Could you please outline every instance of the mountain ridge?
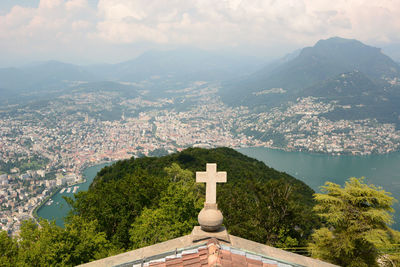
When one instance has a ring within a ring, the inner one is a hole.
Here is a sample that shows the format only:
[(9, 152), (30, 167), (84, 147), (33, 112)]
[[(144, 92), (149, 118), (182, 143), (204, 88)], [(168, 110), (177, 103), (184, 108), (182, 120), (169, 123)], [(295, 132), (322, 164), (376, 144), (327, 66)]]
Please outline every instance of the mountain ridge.
[[(226, 103), (233, 105), (246, 104), (253, 101), (258, 105), (262, 100), (250, 96), (255, 92), (273, 88), (282, 88), (288, 92), (297, 93), (306, 88), (340, 74), (357, 70), (364, 73), (375, 82), (385, 84), (384, 78), (391, 79), (396, 77), (400, 77), (400, 66), (387, 56), (381, 53), (381, 49), (365, 45), (359, 41), (351, 39), (345, 39), (337, 37), (319, 41), (312, 47), (306, 47), (302, 49), (298, 56), (274, 68), (269, 67), (262, 69), (235, 85), (228, 86), (222, 90), (221, 95)], [(269, 99), (263, 99), (269, 103)]]
[(106, 81), (135, 83), (147, 90), (162, 92), (170, 89), (183, 88), (190, 82), (199, 81), (211, 82), (235, 78), (253, 72), (261, 61), (260, 59), (229, 54), (224, 54), (191, 48), (162, 51), (148, 51), (133, 59), (114, 64), (95, 64), (83, 66), (53, 60), (33, 63), (17, 68), (0, 68), (0, 93), (5, 96), (16, 96), (22, 93), (29, 93), (50, 90), (62, 90), (74, 87), (76, 82), (101, 82)]

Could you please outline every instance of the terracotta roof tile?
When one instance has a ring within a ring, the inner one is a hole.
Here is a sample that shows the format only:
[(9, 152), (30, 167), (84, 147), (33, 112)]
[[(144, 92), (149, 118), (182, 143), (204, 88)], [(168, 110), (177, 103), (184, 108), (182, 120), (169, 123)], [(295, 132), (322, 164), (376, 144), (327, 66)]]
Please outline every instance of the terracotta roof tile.
[(153, 262), (155, 263), (150, 263), (149, 266), (154, 267), (166, 267), (166, 266), (165, 262)]
[(225, 250), (221, 250), (221, 256), (223, 259), (227, 259), (231, 260), (231, 254), (230, 252)]
[(216, 239), (211, 239), (207, 242), (207, 246), (202, 246), (181, 251), (178, 254), (177, 250), (174, 255), (166, 256), (160, 259), (153, 260), (144, 264), (143, 266), (156, 267), (209, 267), (213, 266), (232, 267), (292, 267), (294, 266), (270, 259), (265, 256), (258, 255), (250, 253), (224, 245), (220, 245)]
[(224, 267), (232, 267), (232, 261), (231, 260), (227, 260), (221, 259), (221, 265)]
[(199, 254), (202, 255), (207, 254), (208, 253), (207, 248), (199, 248), (198, 251)]
[(183, 262), (181, 258), (177, 258), (173, 259), (167, 259), (165, 263), (167, 267), (173, 267), (177, 266), (175, 267), (183, 266)]
[(200, 263), (196, 262), (197, 263), (188, 264), (184, 263), (183, 266), (194, 267), (201, 267), (202, 265)]
[(235, 263), (241, 263), (245, 264), (247, 263), (246, 261), (246, 257), (243, 255), (231, 254), (232, 262)]
[(250, 267), (249, 263), (250, 264), (253, 266), (262, 266), (263, 264), (260, 258), (260, 260), (255, 260), (250, 258), (246, 258), (246, 260), (248, 264)]
[(192, 264), (197, 264), (201, 265), (200, 262), (200, 261), (199, 257), (195, 257), (197, 258), (185, 259), (183, 259), (183, 262), (184, 266)]
[(182, 259), (185, 261), (186, 260), (195, 259), (199, 259), (199, 257), (200, 257), (198, 253), (194, 254), (190, 254), (182, 255)]
[(264, 259), (262, 260), (263, 264), (263, 267), (274, 267), (278, 266), (278, 265), (277, 261), (272, 260), (268, 259)]

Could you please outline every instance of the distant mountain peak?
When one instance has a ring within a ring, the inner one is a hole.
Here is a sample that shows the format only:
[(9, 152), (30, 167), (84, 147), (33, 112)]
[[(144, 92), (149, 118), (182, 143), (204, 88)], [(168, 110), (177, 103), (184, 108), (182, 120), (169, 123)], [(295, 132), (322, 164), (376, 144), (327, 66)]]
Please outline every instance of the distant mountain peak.
[[(323, 96), (323, 90), (343, 86), (340, 82), (342, 78), (347, 78), (342, 82), (347, 84), (350, 94), (359, 92), (372, 91), (396, 85), (400, 79), (400, 67), (390, 58), (382, 53), (380, 49), (363, 43), (357, 40), (338, 37), (334, 37), (318, 41), (314, 46), (303, 48), (298, 56), (283, 59), (273, 67), (264, 68), (245, 79), (236, 83), (231, 88), (221, 90), (221, 95), (226, 103), (235, 105), (264, 106), (269, 107), (278, 105), (284, 101), (288, 101), (291, 96), (301, 94), (315, 92)], [(287, 93), (283, 95), (257, 95), (256, 92), (268, 90), (274, 88), (283, 88)], [(337, 91), (333, 91), (332, 95), (337, 95)], [(309, 90), (310, 86), (314, 90)], [(321, 88), (313, 88), (316, 86)]]
[(355, 44), (364, 45), (363, 43), (355, 39), (350, 39), (339, 37), (335, 36), (337, 37), (333, 37), (326, 39), (322, 39), (318, 41), (315, 45), (316, 46), (326, 44)]

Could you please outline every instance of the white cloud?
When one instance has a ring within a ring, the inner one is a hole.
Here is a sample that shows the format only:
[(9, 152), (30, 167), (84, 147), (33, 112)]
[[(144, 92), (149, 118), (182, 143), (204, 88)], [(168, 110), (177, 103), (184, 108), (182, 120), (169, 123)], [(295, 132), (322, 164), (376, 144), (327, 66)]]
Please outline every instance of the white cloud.
[(400, 0), (277, 0), (133, 0), (99, 0), (97, 6), (89, 5), (87, 0), (41, 0), (37, 8), (14, 6), (9, 13), (0, 17), (0, 48), (4, 51), (18, 53), (22, 51), (33, 54), (37, 49), (50, 52), (67, 51), (73, 53), (75, 49), (82, 52), (86, 49), (89, 55), (93, 46), (106, 47), (110, 51), (122, 45), (134, 45), (141, 43), (160, 45), (175, 45), (188, 44), (205, 48), (244, 47), (255, 47), (274, 50), (283, 47), (299, 47), (312, 44), (319, 39), (334, 36), (353, 38), (369, 43), (383, 43), (400, 42)]
[(68, 50), (78, 47), (84, 42), (88, 33), (95, 31), (96, 21), (96, 11), (89, 8), (86, 0), (71, 0), (67, 1), (57, 0), (41, 0), (39, 4), (36, 8), (29, 7), (14, 6), (8, 14), (0, 17), (0, 49), (7, 52), (6, 56), (11, 55), (22, 58), (24, 57), (33, 58), (37, 55), (42, 56), (46, 59), (57, 54), (61, 54)]
[(70, 0), (65, 3), (66, 10), (70, 11), (70, 10), (86, 8), (88, 7), (88, 3), (87, 0)]
[(192, 42), (211, 47), (218, 44), (245, 43), (271, 42), (275, 40), (296, 42), (300, 44), (329, 36), (340, 35), (369, 41), (375, 38), (388, 41), (397, 40), (400, 23), (400, 4), (395, 1), (366, 1), (356, 0), (352, 1), (342, 0), (333, 1), (329, 0), (281, 0), (277, 1), (237, 0), (216, 1), (212, 0), (162, 1), (100, 0), (98, 7), (101, 21), (98, 28), (98, 33), (100, 37), (112, 42), (134, 42), (140, 39), (157, 42), (183, 43)]

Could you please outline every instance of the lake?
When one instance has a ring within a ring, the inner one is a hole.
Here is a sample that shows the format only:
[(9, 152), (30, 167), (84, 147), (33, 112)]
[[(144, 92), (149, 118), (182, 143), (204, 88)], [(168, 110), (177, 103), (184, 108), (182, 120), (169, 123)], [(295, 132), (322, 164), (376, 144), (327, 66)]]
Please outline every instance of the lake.
[[(400, 152), (383, 155), (353, 156), (335, 156), (323, 154), (313, 154), (302, 152), (288, 152), (279, 150), (257, 147), (259, 148), (246, 148), (238, 149), (239, 152), (264, 162), (269, 166), (281, 171), (285, 172), (303, 181), (316, 191), (319, 191), (319, 187), (327, 181), (330, 181), (342, 185), (350, 177), (365, 177), (367, 182), (375, 184), (377, 186), (381, 186), (387, 191), (391, 192), (396, 199), (400, 200)], [(59, 192), (52, 197), (54, 202), (51, 206), (44, 205), (38, 212), (38, 216), (51, 220), (55, 219), (57, 225), (63, 226), (63, 217), (68, 213), (69, 208), (62, 196), (73, 196), (72, 193), (62, 193)], [(78, 191), (87, 190), (97, 172), (106, 165), (110, 165), (111, 163), (97, 165), (84, 170), (84, 172), (87, 182), (80, 185)], [(397, 202), (394, 207), (397, 212), (395, 215), (396, 224), (391, 227), (400, 230), (400, 206)], [(229, 180), (229, 170), (226, 170), (228, 173)]]
[[(64, 200), (63, 196), (73, 197), (72, 189), (69, 194), (66, 190), (62, 194), (61, 191), (57, 192), (51, 199), (53, 200), (53, 204), (49, 205), (45, 204), (37, 211), (38, 216), (50, 220), (55, 220), (56, 224), (60, 226), (64, 226), (64, 218), (69, 212), (70, 208), (66, 201)], [(79, 188), (76, 192), (83, 191), (87, 191), (89, 187), (97, 173), (99, 171), (105, 166), (111, 165), (113, 163), (105, 163), (86, 168), (83, 172), (84, 177), (86, 178), (86, 183), (78, 184)], [(71, 186), (72, 188), (75, 186)]]
[[(392, 193), (393, 197), (400, 201), (400, 152), (381, 155), (354, 156), (346, 155), (337, 156), (322, 154), (314, 154), (302, 152), (289, 152), (273, 149), (258, 147), (256, 148), (246, 148), (238, 149), (238, 151), (246, 155), (264, 162), (265, 164), (278, 170), (283, 171), (291, 175), (304, 182), (316, 191), (319, 191), (319, 187), (327, 181), (333, 182), (343, 186), (345, 181), (351, 177), (365, 177), (366, 181), (375, 185), (380, 186), (385, 190)], [(398, 202), (393, 206), (396, 211), (395, 216), (396, 223), (392, 227), (400, 231), (400, 206)]]

